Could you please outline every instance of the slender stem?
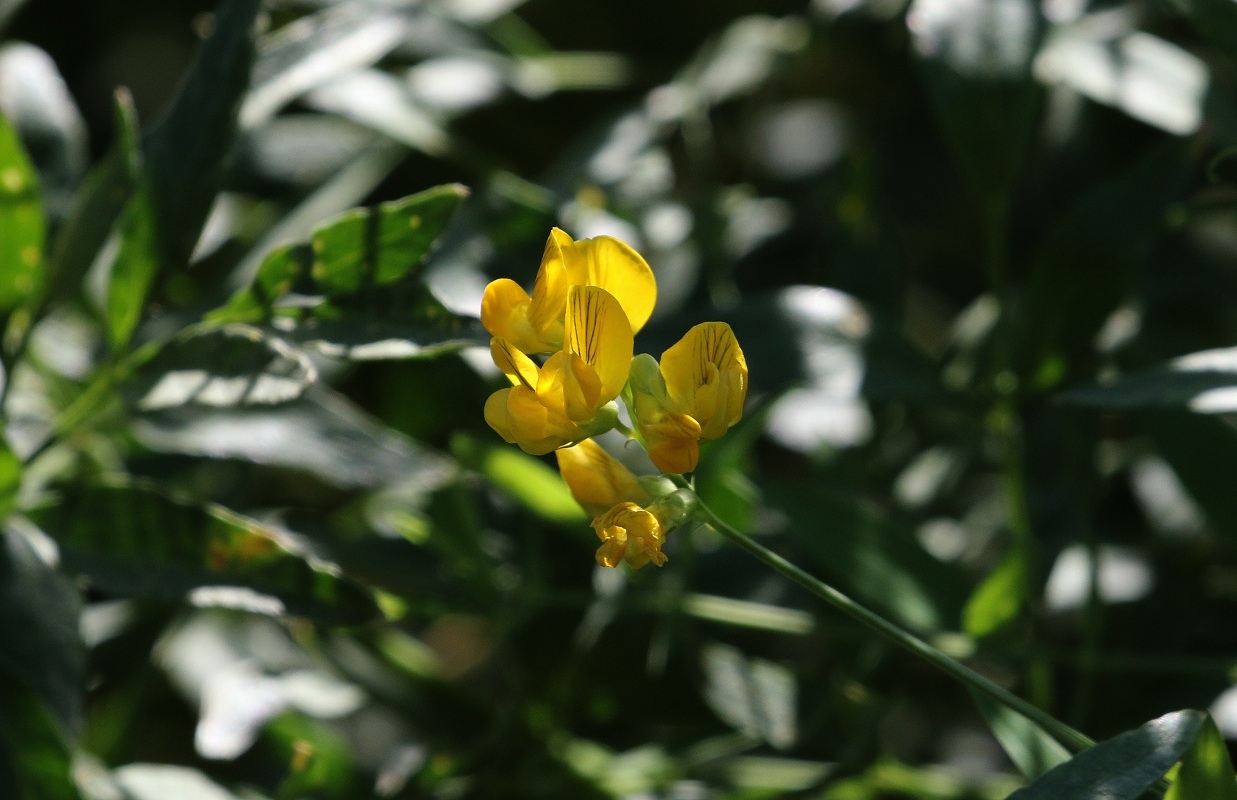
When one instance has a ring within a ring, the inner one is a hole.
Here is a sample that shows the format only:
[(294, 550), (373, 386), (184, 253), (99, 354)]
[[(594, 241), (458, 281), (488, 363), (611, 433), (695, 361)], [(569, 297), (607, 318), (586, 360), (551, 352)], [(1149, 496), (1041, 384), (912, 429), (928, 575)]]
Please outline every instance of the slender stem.
[[(864, 625), (898, 646), (914, 654), (972, 689), (1025, 716), (1073, 752), (1079, 752), (1092, 746), (1095, 741), (1006, 690), (856, 602), (755, 541), (723, 521), (703, 502), (697, 501), (698, 514), (721, 535), (773, 569), (795, 582), (839, 611)], [(687, 482), (680, 476), (672, 476), (681, 487), (688, 488)]]

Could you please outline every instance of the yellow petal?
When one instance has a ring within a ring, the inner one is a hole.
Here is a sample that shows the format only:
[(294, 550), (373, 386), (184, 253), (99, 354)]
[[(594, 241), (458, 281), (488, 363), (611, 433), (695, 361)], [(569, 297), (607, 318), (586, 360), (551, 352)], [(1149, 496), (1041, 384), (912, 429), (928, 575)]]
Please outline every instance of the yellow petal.
[(594, 370), (577, 355), (566, 352), (559, 352), (551, 356), (541, 370), (536, 388), (538, 398), (543, 405), (560, 412), (576, 422), (587, 422), (607, 400), (600, 400), (602, 388), (600, 381)]
[(555, 453), (562, 476), (576, 500), (592, 517), (600, 516), (617, 503), (630, 502), (645, 506), (651, 499), (638, 480), (625, 466), (592, 440), (585, 440), (572, 447), (559, 450)]
[(680, 341), (663, 353), (660, 365), (670, 399), (676, 408), (690, 414), (701, 423), (704, 438), (718, 438), (741, 417), (743, 403), (746, 395), (748, 370), (743, 353), (729, 325), (719, 322), (709, 322), (694, 326)]
[(607, 235), (575, 242), (574, 252), (565, 260), (569, 281), (573, 284), (596, 286), (604, 289), (618, 300), (629, 320), (633, 332), (641, 330), (650, 317), (656, 302), (656, 279), (646, 261), (631, 247), (619, 240)]
[(538, 380), (538, 368), (535, 362), (524, 353), (517, 349), (507, 340), (496, 336), (491, 339), (490, 347), (493, 360), (496, 365), (511, 381), (515, 385), (523, 385), (529, 388), (535, 388)]
[(582, 440), (586, 435), (582, 430), (563, 415), (545, 407), (538, 400), (534, 391), (522, 385), (496, 392), (487, 400), (484, 413), (487, 423), (508, 442), (519, 445), (524, 451), (534, 455), (544, 455), (556, 449)]
[(529, 317), (531, 326), (543, 340), (562, 343), (562, 323), (568, 288), (571, 282), (569, 276), (565, 251), (573, 246), (570, 236), (555, 227), (548, 238), (535, 282), (530, 304)]
[(486, 288), (482, 299), (481, 320), (485, 328), (494, 336), (505, 339), (517, 348), (527, 353), (549, 352), (555, 348), (546, 344), (536, 332), (529, 320), (530, 299), (527, 293), (514, 281), (505, 278), (492, 281)]
[[(592, 524), (598, 535), (606, 543), (597, 551), (597, 559), (604, 567), (617, 565), (618, 558), (625, 558), (633, 568), (638, 569), (652, 562), (661, 567), (667, 560), (660, 548), (665, 539), (657, 518), (647, 510), (634, 503), (627, 502), (616, 505), (604, 514), (594, 520)], [(623, 550), (619, 554), (620, 544)]]
[(600, 381), (601, 391), (598, 405), (606, 403), (618, 396), (626, 383), (633, 352), (634, 340), (630, 324), (618, 301), (604, 289), (588, 286), (573, 286), (569, 289), (565, 318), (564, 351), (578, 355), (588, 366), (592, 367)]

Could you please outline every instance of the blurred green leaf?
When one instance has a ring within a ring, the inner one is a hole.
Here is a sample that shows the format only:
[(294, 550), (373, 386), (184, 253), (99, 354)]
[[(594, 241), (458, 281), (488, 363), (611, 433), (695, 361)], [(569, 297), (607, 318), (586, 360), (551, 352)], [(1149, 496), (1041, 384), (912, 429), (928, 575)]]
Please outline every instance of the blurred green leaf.
[(963, 610), (963, 630), (973, 638), (983, 638), (997, 632), (1016, 619), (1025, 601), (1027, 573), (1027, 553), (1023, 548), (1014, 547), (1000, 562), (974, 591)]
[(450, 461), (385, 426), (363, 412), (345, 398), (318, 385), (294, 401), (275, 406), (252, 406), (229, 409), (188, 406), (144, 413), (134, 423), (134, 433), (142, 444), (156, 451), (187, 454), (206, 458), (229, 459), (302, 470), (333, 486), (353, 488), (408, 484), (429, 492), (442, 485), (454, 473)]
[(169, 800), (173, 798), (180, 800), (238, 800), (235, 796), (218, 785), (197, 770), (186, 767), (160, 764), (129, 764), (114, 771), (115, 782), (124, 792), (127, 800)]
[(1006, 197), (1018, 178), (1036, 125), (1041, 90), (1031, 77), (1031, 63), (1037, 48), (1042, 25), (1038, 5), (1028, 0), (977, 0), (965, 3), (952, 0), (915, 0), (908, 13), (907, 23), (924, 67), (927, 86), (944, 136), (974, 190), (986, 202)]
[(587, 523), (588, 517), (573, 497), (557, 471), (540, 460), (506, 444), (488, 444), (461, 433), (452, 438), (451, 451), (461, 464), (486, 476), (493, 484), (506, 492), (521, 505), (539, 517), (564, 525), (582, 525)]
[(258, 57), (253, 70), (253, 86), (245, 100), (240, 116), (243, 124), (248, 127), (268, 119), (283, 106), (305, 92), (348, 72), (372, 65), (396, 47), (408, 34), (409, 10), (397, 8), (384, 8), (356, 2), (335, 4), (280, 28), (259, 41)]
[(1213, 719), (1209, 715), (1201, 728), (1194, 743), (1181, 760), (1181, 764), (1164, 800), (1237, 800), (1237, 778), (1224, 740)]
[(9, 671), (4, 662), (0, 661), (0, 681), (5, 686), (0, 700), (0, 786), (4, 787), (7, 798), (14, 800), (81, 800), (72, 777), (71, 751), (55, 721), (32, 692), (26, 689)]
[(1061, 800), (1065, 798), (1104, 798), (1108, 800), (1136, 800), (1171, 768), (1194, 744), (1207, 718), (1203, 712), (1187, 710), (1169, 713), (1140, 727), (1099, 743), (1068, 761), (1055, 767), (1031, 784), (1011, 794), (1008, 800)]
[(378, 610), (370, 593), (303, 551), (289, 534), (219, 507), (175, 500), (148, 488), (136, 486), (96, 485), (66, 488), (59, 503), (38, 515), (39, 523), (58, 540), (65, 570), (86, 576), (102, 590), (119, 595), (190, 601), (197, 605), (218, 605), (277, 615), (288, 614), (338, 624), (357, 624), (377, 617)]
[(1237, 347), (1197, 352), (1176, 359), (1167, 367), (1123, 376), (1109, 383), (1072, 388), (1057, 395), (1060, 401), (1074, 405), (1112, 409), (1131, 409), (1165, 407), (1185, 407), (1196, 412), (1213, 413), (1226, 413), (1237, 410)]
[(80, 289), (81, 282), (132, 196), (140, 173), (141, 159), (138, 147), (138, 128), (132, 98), (126, 90), (121, 89), (116, 92), (114, 102), (115, 137), (114, 146), (103, 162), (91, 171), (79, 190), (76, 201), (67, 219), (57, 233), (48, 262), (49, 298), (54, 301)]
[(86, 123), (52, 57), (45, 50), (26, 42), (8, 42), (0, 46), (0, 107), (23, 141), (39, 177), (44, 209), (50, 220), (59, 220), (72, 202), (73, 195), (88, 165), (89, 152)]
[(250, 326), (232, 324), (216, 330), (194, 331), (162, 346), (154, 357), (142, 364), (123, 386), (133, 406), (142, 411), (150, 411), (190, 404), (219, 407), (279, 404), (297, 399), (317, 378), (316, 368), (304, 354)]
[(121, 218), (118, 226), (119, 248), (110, 273), (107, 291), (107, 326), (108, 340), (113, 352), (119, 354), (126, 350), (134, 330), (141, 319), (146, 303), (146, 299), (159, 268), (159, 256), (152, 198), (149, 188), (143, 185), (130, 201)]
[(813, 559), (825, 580), (915, 630), (954, 629), (964, 601), (964, 584), (955, 568), (940, 562), (927, 553), (910, 532), (897, 524), (868, 502), (812, 483), (785, 480), (774, 483), (765, 480), (760, 483), (768, 504), (789, 516), (786, 534)]
[(80, 602), (77, 592), (69, 581), (39, 557), (23, 535), (12, 530), (0, 534), (0, 664), (54, 713), (64, 732), (76, 731), (81, 720), (85, 653), (78, 629)]
[(1073, 204), (1048, 233), (1034, 255), (1026, 287), (1026, 304), (1021, 317), (1031, 323), (1020, 327), (1029, 344), (1030, 368), (1036, 370), (1048, 360), (1064, 358), (1066, 364), (1087, 363), (1093, 358), (1095, 335), (1117, 304), (1129, 294), (1156, 241), (1164, 234), (1167, 209), (1180, 193), (1191, 168), (1182, 141), (1171, 140), (1151, 148), (1118, 176), (1092, 187)]
[(240, 103), (248, 88), (255, 49), (253, 31), (261, 0), (225, 0), (214, 14), (211, 33), (198, 52), (169, 109), (142, 138), (151, 202), (156, 217), (159, 261), (165, 267), (176, 269), (185, 265), (199, 237), (221, 183), (224, 159), (234, 142)]
[(784, 667), (762, 659), (748, 659), (736, 648), (714, 643), (704, 648), (701, 657), (705, 680), (704, 695), (711, 709), (725, 722), (746, 735), (762, 740), (779, 749), (786, 749), (793, 745), (797, 736), (796, 707), (796, 686), (793, 674)]
[(423, 282), (418, 269), (468, 191), (465, 187), (455, 184), (438, 187), (371, 209), (355, 209), (316, 229), (309, 244), (283, 246), (265, 258), (250, 288), (243, 290), (208, 318), (213, 321), (262, 322), (278, 318), (294, 338), (312, 344), (330, 355), (355, 359), (398, 358), (429, 354), (481, 341), (475, 321), (451, 313), (436, 299)]
[(1070, 759), (1070, 751), (1024, 716), (982, 694), (970, 691), (972, 697), (992, 732), (1010, 758), (1026, 778), (1035, 779)]
[(0, 117), (0, 313), (7, 314), (25, 303), (40, 290), (44, 278), (43, 255), (45, 224), (40, 198), (38, 178), (14, 129), (8, 121)]
[(1189, 494), (1202, 508), (1212, 529), (1223, 535), (1237, 535), (1237, 497), (1232, 490), (1231, 477), (1237, 469), (1237, 432), (1222, 419), (1183, 412), (1145, 412), (1136, 417), (1137, 425), (1150, 436), (1161, 456), (1169, 463)]
[(1172, 4), (1195, 26), (1197, 30), (1210, 40), (1232, 59), (1237, 59), (1237, 7), (1229, 0), (1170, 0)]

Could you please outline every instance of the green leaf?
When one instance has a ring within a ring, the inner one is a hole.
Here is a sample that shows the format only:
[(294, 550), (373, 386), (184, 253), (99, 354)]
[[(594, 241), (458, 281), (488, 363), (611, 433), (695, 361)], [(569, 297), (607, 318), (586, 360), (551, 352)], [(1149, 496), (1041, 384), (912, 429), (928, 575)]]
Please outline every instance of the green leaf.
[(356, 624), (375, 618), (379, 612), (370, 593), (303, 551), (287, 533), (217, 506), (173, 499), (146, 487), (134, 485), (95, 485), (66, 489), (59, 502), (38, 516), (39, 523), (59, 541), (64, 569), (88, 577), (99, 589), (119, 595), (177, 600), (187, 599), (197, 605), (217, 605), (279, 615), (285, 613), (337, 624)]
[(255, 49), (253, 31), (261, 0), (225, 0), (214, 15), (211, 36), (204, 42), (168, 110), (144, 137), (143, 144), (152, 205), (156, 215), (160, 263), (175, 268), (185, 265), (197, 241), (222, 181), (224, 161), (235, 139), (239, 106), (249, 84)]
[(997, 632), (1016, 619), (1025, 601), (1025, 590), (1027, 574), (1027, 564), (1026, 551), (1021, 548), (1013, 548), (974, 591), (963, 610), (963, 630), (973, 638), (983, 638)]
[(1066, 798), (1104, 798), (1108, 800), (1136, 800), (1157, 781), (1191, 748), (1208, 718), (1203, 712), (1187, 710), (1169, 713), (1138, 728), (1101, 742), (1048, 772), (1033, 783), (1013, 793), (1007, 800), (1062, 800)]
[(557, 472), (540, 460), (509, 445), (486, 444), (462, 433), (452, 438), (451, 451), (461, 464), (486, 476), (493, 484), (506, 492), (522, 506), (543, 519), (565, 525), (584, 525), (589, 520)]
[(276, 249), (265, 258), (251, 287), (236, 294), (227, 305), (207, 317), (213, 321), (259, 323), (278, 318), (281, 330), (290, 329), (290, 337), (317, 347), (329, 355), (360, 360), (420, 356), (483, 341), (476, 322), (451, 313), (432, 295), (417, 270), (468, 191), (460, 185), (445, 185), (369, 209), (355, 209), (318, 228), (307, 245), (290, 245)]
[(45, 222), (40, 200), (38, 178), (15, 131), (8, 121), (0, 117), (0, 314), (7, 314), (25, 303), (40, 290), (44, 278), (43, 257)]
[(445, 483), (453, 472), (451, 462), (383, 425), (343, 397), (317, 385), (297, 400), (276, 406), (246, 406), (229, 409), (191, 406), (164, 409), (143, 414), (134, 423), (134, 432), (140, 442), (153, 450), (210, 458), (231, 459), (304, 471), (333, 486), (359, 488), (409, 484), (431, 491)]
[(77, 592), (69, 581), (39, 557), (23, 535), (10, 530), (0, 534), (0, 666), (12, 674), (54, 713), (64, 731), (75, 731), (80, 723), (85, 662), (85, 651), (78, 632), (80, 601)]
[(89, 174), (79, 190), (76, 202), (67, 220), (58, 231), (48, 262), (48, 299), (54, 301), (80, 289), (81, 282), (129, 202), (136, 187), (141, 168), (136, 117), (132, 99), (124, 89), (116, 91), (114, 112), (115, 126), (115, 142), (106, 159)]
[(1164, 800), (1237, 800), (1237, 780), (1226, 744), (1213, 719), (1208, 716), (1200, 729), (1193, 745), (1181, 760), (1181, 764)]
[(234, 324), (215, 330), (193, 332), (166, 344), (150, 360), (145, 362), (123, 386), (129, 400), (139, 411), (150, 411), (190, 404), (217, 407), (279, 404), (299, 398), (316, 379), (317, 371), (306, 355), (250, 326)]
[(1130, 409), (1168, 407), (1187, 408), (1200, 413), (1229, 413), (1237, 410), (1237, 348), (1224, 348), (1193, 353), (1173, 360), (1167, 367), (1124, 376), (1106, 384), (1077, 387), (1057, 395), (1060, 401), (1074, 405), (1111, 409)]
[(53, 717), (38, 700), (4, 664), (0, 661), (0, 683), (5, 687), (0, 702), (0, 786), (5, 787), (5, 797), (14, 800), (79, 800), (80, 796), (72, 777), (71, 751)]
[(701, 656), (705, 679), (704, 696), (710, 707), (725, 722), (746, 735), (762, 740), (779, 749), (785, 749), (793, 745), (797, 734), (795, 711), (797, 691), (793, 674), (786, 668), (762, 659), (748, 659), (738, 650), (727, 645), (714, 644), (705, 647)]
[(1070, 759), (1070, 752), (1060, 743), (1024, 716), (982, 694), (971, 690), (971, 695), (989, 727), (1007, 754), (1026, 778), (1034, 779)]
[(1231, 476), (1237, 473), (1237, 433), (1221, 419), (1184, 412), (1146, 412), (1137, 415), (1136, 421), (1139, 427), (1151, 437), (1160, 455), (1169, 463), (1189, 494), (1203, 509), (1211, 528), (1222, 535), (1237, 536), (1237, 497), (1232, 490)]
[(923, 65), (928, 91), (944, 136), (975, 192), (983, 199), (1003, 198), (1017, 181), (1037, 124), (1040, 90), (1030, 73), (1042, 26), (1037, 5), (1029, 0), (982, 0), (964, 5), (946, 0), (915, 0), (909, 13), (914, 23), (909, 26)]
[(963, 603), (963, 583), (956, 569), (939, 561), (926, 552), (911, 533), (871, 504), (839, 489), (806, 482), (764, 482), (760, 485), (769, 504), (790, 516), (786, 532), (814, 561), (824, 578), (852, 596), (917, 630), (954, 629)]
[(114, 353), (121, 353), (126, 350), (134, 330), (141, 319), (146, 303), (146, 299), (159, 267), (159, 257), (152, 196), (147, 186), (143, 185), (129, 202), (119, 224), (120, 246), (111, 270), (107, 290), (107, 329), (109, 345)]

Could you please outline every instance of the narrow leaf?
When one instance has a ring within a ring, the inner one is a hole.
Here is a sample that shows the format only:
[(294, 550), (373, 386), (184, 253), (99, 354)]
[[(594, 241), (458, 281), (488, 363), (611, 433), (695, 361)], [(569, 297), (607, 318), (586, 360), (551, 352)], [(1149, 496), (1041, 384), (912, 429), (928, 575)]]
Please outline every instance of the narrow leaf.
[(119, 249), (111, 270), (107, 292), (107, 326), (108, 340), (114, 354), (124, 352), (127, 348), (134, 330), (141, 319), (146, 303), (146, 299), (159, 267), (157, 236), (151, 192), (143, 185), (129, 203), (119, 225)]
[(982, 694), (972, 691), (971, 695), (989, 727), (1011, 760), (1028, 779), (1034, 779), (1070, 759), (1070, 752), (1056, 740), (1024, 716)]
[(235, 138), (238, 112), (242, 98), (248, 88), (255, 50), (253, 28), (262, 0), (225, 0), (213, 19), (213, 31), (203, 44), (166, 114), (149, 130), (143, 142), (150, 182), (150, 192), (157, 217), (160, 257), (165, 265), (184, 265), (198, 238), (222, 181), (224, 160)]
[(1213, 719), (1208, 716), (1197, 736), (1194, 744), (1181, 760), (1181, 765), (1171, 786), (1164, 800), (1237, 800), (1237, 780), (1226, 744)]
[(1027, 564), (1025, 549), (1013, 548), (971, 595), (963, 611), (963, 629), (972, 638), (983, 638), (1002, 629), (1016, 618), (1024, 603)]
[(131, 485), (95, 485), (66, 490), (58, 504), (39, 515), (39, 523), (59, 541), (65, 570), (87, 577), (102, 590), (119, 595), (190, 601), (198, 605), (220, 605), (276, 615), (290, 614), (338, 624), (355, 624), (374, 618), (378, 612), (370, 593), (303, 551), (287, 533), (218, 507), (173, 499), (148, 488)]
[(1169, 713), (1138, 728), (1100, 743), (1053, 769), (1031, 784), (1011, 794), (1008, 800), (1061, 800), (1065, 798), (1103, 798), (1107, 800), (1136, 800), (1171, 768), (1193, 745), (1207, 717), (1203, 712), (1187, 710)]
[(43, 277), (42, 267), (45, 224), (39, 193), (38, 178), (15, 131), (8, 121), (0, 117), (0, 313), (8, 313), (23, 304), (39, 290)]

